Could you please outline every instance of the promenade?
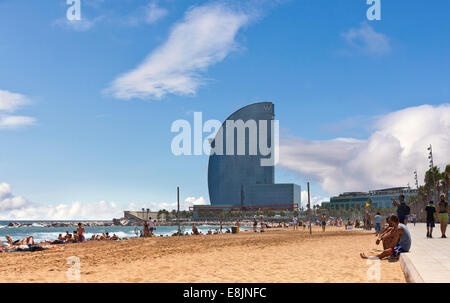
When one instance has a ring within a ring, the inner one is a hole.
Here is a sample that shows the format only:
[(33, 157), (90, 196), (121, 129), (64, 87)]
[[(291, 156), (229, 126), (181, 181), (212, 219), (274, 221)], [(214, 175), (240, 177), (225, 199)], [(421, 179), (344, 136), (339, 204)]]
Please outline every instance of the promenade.
[[(410, 230), (412, 239), (412, 245), (409, 253), (401, 254), (401, 258), (400, 258), (402, 269), (408, 282), (443, 283), (450, 283), (450, 238), (441, 239), (440, 225), (438, 223), (433, 231), (433, 239), (426, 238), (426, 227), (425, 223), (417, 223), (415, 227), (412, 223), (408, 223), (408, 229)], [(447, 232), (447, 236), (450, 236), (450, 231), (448, 228)]]

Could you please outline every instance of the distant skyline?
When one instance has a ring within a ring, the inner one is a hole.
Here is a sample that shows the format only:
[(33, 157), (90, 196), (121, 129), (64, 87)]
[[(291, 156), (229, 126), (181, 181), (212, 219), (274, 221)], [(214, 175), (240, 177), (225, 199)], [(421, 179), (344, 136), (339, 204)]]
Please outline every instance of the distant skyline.
[(43, 1), (3, 0), (0, 4), (0, 170), (0, 220), (27, 219), (109, 219), (120, 216), (125, 209), (174, 209), (176, 204), (176, 186), (181, 188), (182, 208), (209, 202), (207, 182), (208, 156), (175, 156), (171, 151), (171, 142), (175, 134), (170, 131), (171, 123), (179, 119), (193, 121), (193, 112), (202, 112), (203, 119), (223, 120), (236, 110), (251, 103), (269, 101), (275, 104), (275, 118), (280, 121), (280, 159), (275, 172), (275, 183), (296, 183), (302, 186), (303, 206), (306, 198), (306, 182), (310, 181), (314, 205), (344, 191), (365, 191), (373, 189), (414, 184), (413, 170), (417, 170), (421, 184), (428, 165), (426, 148), (432, 143), (435, 164), (442, 167), (450, 162), (450, 25), (448, 18), (450, 3), (445, 0), (427, 1), (381, 1), (381, 21), (368, 21), (366, 14), (368, 7), (365, 0), (261, 0), (255, 1), (81, 0), (81, 21), (68, 21), (66, 15), (69, 7), (64, 0)]

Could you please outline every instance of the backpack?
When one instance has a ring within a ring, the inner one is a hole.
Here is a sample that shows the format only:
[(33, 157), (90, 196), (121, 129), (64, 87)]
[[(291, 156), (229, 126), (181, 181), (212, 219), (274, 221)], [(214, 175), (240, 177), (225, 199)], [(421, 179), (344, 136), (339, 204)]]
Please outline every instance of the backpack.
[(410, 207), (406, 205), (405, 206), (405, 215), (410, 215)]

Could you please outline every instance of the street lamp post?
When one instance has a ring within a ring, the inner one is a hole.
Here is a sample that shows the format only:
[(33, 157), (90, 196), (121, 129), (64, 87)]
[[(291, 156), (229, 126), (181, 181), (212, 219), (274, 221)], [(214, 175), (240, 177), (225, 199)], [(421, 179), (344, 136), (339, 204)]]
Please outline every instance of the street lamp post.
[(429, 155), (428, 157), (430, 161), (430, 170), (432, 174), (433, 178), (433, 187), (432, 196), (435, 201), (437, 201), (438, 200), (434, 198), (438, 197), (436, 196), (437, 192), (436, 187), (436, 183), (434, 171), (433, 153), (432, 152), (432, 146), (430, 143), (430, 146), (426, 149), (429, 150)]

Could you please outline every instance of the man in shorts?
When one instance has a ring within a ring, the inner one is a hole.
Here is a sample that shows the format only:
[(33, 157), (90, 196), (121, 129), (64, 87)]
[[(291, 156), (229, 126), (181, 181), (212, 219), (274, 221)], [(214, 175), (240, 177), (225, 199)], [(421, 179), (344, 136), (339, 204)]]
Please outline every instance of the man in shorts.
[[(409, 231), (405, 224), (400, 223), (397, 216), (393, 215), (390, 219), (393, 226), (396, 230), (392, 244), (386, 249), (375, 257), (382, 259), (388, 257), (399, 257), (401, 253), (408, 252), (411, 246), (411, 236)], [(370, 258), (364, 253), (360, 253), (361, 258), (366, 259)]]
[(434, 204), (432, 200), (430, 200), (428, 204), (425, 208), (426, 216), (427, 236), (427, 238), (432, 238), (432, 235), (433, 229), (435, 226), (435, 216), (436, 210)]

